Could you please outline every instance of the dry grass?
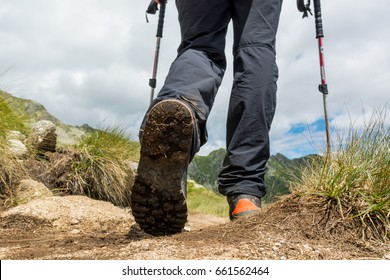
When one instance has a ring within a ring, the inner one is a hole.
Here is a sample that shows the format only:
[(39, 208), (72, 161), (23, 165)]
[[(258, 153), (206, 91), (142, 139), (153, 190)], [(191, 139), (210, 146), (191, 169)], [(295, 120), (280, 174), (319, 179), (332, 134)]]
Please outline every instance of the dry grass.
[(25, 169), (22, 165), (10, 152), (8, 148), (6, 140), (0, 136), (0, 197), (0, 201), (2, 201), (5, 206), (14, 205), (14, 198), (13, 200), (15, 190), (21, 179), (25, 179), (28, 178), (27, 173)]

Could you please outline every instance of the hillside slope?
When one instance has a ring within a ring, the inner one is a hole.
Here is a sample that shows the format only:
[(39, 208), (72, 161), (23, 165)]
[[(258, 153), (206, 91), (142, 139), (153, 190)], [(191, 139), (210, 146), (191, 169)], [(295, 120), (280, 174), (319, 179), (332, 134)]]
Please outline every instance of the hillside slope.
[(82, 136), (89, 132), (94, 130), (86, 124), (82, 126), (74, 126), (65, 124), (48, 112), (46, 108), (42, 105), (32, 100), (20, 98), (14, 96), (10, 94), (0, 90), (0, 98), (6, 101), (8, 105), (15, 113), (19, 115), (27, 121), (27, 125), (31, 125), (41, 120), (47, 120), (52, 122), (56, 125), (57, 129), (57, 138), (59, 146), (72, 145), (78, 142)]

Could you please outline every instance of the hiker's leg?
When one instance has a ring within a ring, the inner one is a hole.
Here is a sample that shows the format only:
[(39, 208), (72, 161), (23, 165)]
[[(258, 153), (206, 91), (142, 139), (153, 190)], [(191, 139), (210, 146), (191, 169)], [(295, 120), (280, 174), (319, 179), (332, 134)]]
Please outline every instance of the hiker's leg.
[(187, 178), (186, 173), (189, 162), (202, 143), (206, 142), (207, 136), (205, 124), (224, 73), (225, 63), (224, 49), (226, 29), (230, 18), (227, 8), (222, 8), (231, 0), (196, 0), (177, 0), (182, 37), (178, 58), (174, 61), (162, 89), (146, 114), (140, 133), (141, 147), (140, 159), (136, 177), (131, 196), (132, 212), (136, 221), (144, 231), (156, 235), (162, 235), (180, 232), (184, 226), (187, 218), (186, 193)]
[(207, 140), (206, 121), (213, 105), (214, 99), (223, 77), (226, 66), (226, 61), (224, 52), (225, 44), (225, 38), (230, 17), (229, 6), (230, 0), (199, 0), (195, 1), (191, 0), (177, 0), (176, 3), (178, 11), (181, 30), (182, 41), (178, 51), (178, 56), (171, 66), (169, 73), (162, 88), (153, 104), (165, 99), (174, 98), (187, 102), (193, 109), (197, 119), (200, 138), (200, 143), (194, 142), (194, 154)]
[(231, 195), (243, 193), (262, 198), (266, 193), (264, 181), (264, 176), (266, 172), (266, 163), (270, 156), (269, 139), (269, 132), (275, 109), (278, 72), (275, 60), (275, 39), (281, 8), (282, 0), (243, 0), (234, 2), (234, 11), (232, 16), (234, 27), (234, 80), (229, 107), (227, 126), (227, 152), (219, 178), (219, 188), (221, 193), (225, 195)]

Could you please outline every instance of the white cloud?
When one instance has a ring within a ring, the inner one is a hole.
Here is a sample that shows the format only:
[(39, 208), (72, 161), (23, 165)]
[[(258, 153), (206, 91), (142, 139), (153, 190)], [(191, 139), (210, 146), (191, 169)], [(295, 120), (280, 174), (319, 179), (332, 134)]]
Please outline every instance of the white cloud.
[[(149, 1), (105, 0), (61, 1), (37, 0), (2, 0), (0, 13), (0, 72), (12, 67), (0, 77), (0, 87), (18, 96), (35, 100), (41, 103), (53, 114), (64, 122), (78, 125), (86, 123), (96, 127), (104, 122), (123, 123), (133, 135), (137, 135), (138, 127), (148, 106), (150, 89), (147, 83), (151, 75), (155, 46), (155, 36), (158, 16), (149, 16), (150, 24), (145, 23), (145, 12)], [(369, 113), (374, 107), (389, 103), (390, 55), (388, 51), (389, 39), (388, 33), (390, 2), (385, 0), (358, 2), (351, 0), (337, 1), (322, 1), (323, 14), (326, 73), (329, 86), (328, 109), (334, 125), (341, 126), (348, 125), (351, 119), (360, 122), (363, 108)], [(280, 73), (278, 85), (278, 105), (271, 133), (272, 153), (283, 153), (292, 157), (312, 151), (310, 137), (317, 143), (323, 143), (324, 133), (317, 131), (311, 135), (288, 133), (297, 124), (312, 124), (323, 117), (322, 97), (317, 88), (320, 79), (317, 44), (315, 38), (314, 17), (302, 20), (294, 1), (284, 1), (277, 40), (277, 57)], [(229, 65), (208, 122), (209, 142), (202, 150), (203, 155), (214, 148), (224, 147), (226, 114), (232, 79), (231, 51), (232, 35), (229, 29), (226, 52)], [(168, 1), (163, 38), (161, 44), (157, 91), (162, 85), (171, 63), (175, 57), (180, 35), (174, 1)]]

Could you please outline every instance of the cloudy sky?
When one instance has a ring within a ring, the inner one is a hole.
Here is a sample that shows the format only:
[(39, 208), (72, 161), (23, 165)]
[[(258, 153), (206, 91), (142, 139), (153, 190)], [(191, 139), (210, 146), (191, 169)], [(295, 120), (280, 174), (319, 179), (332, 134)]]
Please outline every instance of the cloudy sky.
[[(19, 97), (35, 100), (45, 106), (49, 112), (67, 124), (81, 125), (86, 123), (94, 127), (114, 124), (126, 126), (136, 141), (139, 125), (148, 106), (150, 90), (148, 83), (152, 71), (157, 21), (157, 16), (149, 16), (150, 23), (146, 23), (144, 12), (150, 0), (17, 0), (0, 0), (0, 88)], [(368, 120), (375, 108), (389, 107), (390, 57), (389, 51), (390, 1), (322, 0), (322, 6), (325, 37), (324, 41), (327, 81), (329, 86), (328, 107), (334, 139), (337, 131), (352, 122), (358, 124)], [(279, 66), (278, 101), (276, 114), (271, 132), (271, 154), (282, 153), (292, 158), (314, 152), (322, 152), (324, 147), (324, 133), (322, 96), (317, 90), (320, 79), (317, 43), (313, 17), (303, 20), (296, 8), (296, 0), (284, 0), (277, 41), (277, 61)], [(217, 96), (213, 110), (208, 121), (209, 142), (201, 151), (201, 155), (224, 145), (226, 114), (232, 79), (231, 55), (232, 35), (230, 29), (226, 51), (229, 65), (222, 85)], [(175, 57), (180, 38), (175, 1), (171, 0), (167, 6), (166, 20), (160, 53), (157, 90), (161, 87), (170, 65)]]

